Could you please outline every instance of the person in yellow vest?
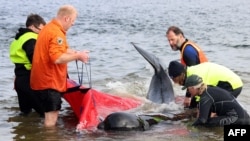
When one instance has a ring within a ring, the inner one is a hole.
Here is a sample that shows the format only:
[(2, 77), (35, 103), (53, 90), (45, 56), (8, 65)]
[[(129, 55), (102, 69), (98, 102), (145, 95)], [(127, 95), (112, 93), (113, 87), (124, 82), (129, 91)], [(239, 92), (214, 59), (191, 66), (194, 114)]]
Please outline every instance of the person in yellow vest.
[[(168, 69), (168, 73), (170, 77), (173, 81), (175, 83), (183, 86), (185, 83), (187, 77), (193, 74), (195, 74), (202, 78), (204, 83), (208, 85), (215, 86), (217, 86), (224, 89), (228, 91), (236, 98), (238, 97), (243, 87), (243, 83), (241, 79), (238, 75), (228, 68), (224, 66), (214, 63), (210, 62), (206, 62), (193, 66), (188, 67), (184, 65), (177, 61), (171, 61), (169, 64)], [(186, 107), (193, 108), (197, 106), (197, 102), (195, 98), (190, 99), (190, 93), (186, 93), (186, 97), (184, 101), (184, 106)]]
[(179, 50), (181, 54), (181, 55), (180, 59), (182, 64), (186, 66), (191, 66), (199, 64), (205, 62), (209, 61), (208, 60), (206, 56), (200, 47), (196, 44), (190, 40), (186, 39), (183, 32), (179, 27), (174, 26), (170, 26), (167, 31), (166, 34), (166, 36), (172, 49), (172, 50), (177, 51)]
[(36, 95), (34, 95), (33, 91), (30, 86), (30, 73), (31, 71), (33, 54), (36, 41), (38, 34), (43, 27), (46, 23), (45, 21), (40, 15), (36, 14), (31, 14), (27, 16), (26, 24), (26, 28), (22, 27), (18, 29), (18, 31), (15, 36), (15, 39), (11, 42), (10, 46), (9, 55), (10, 59), (15, 65), (14, 74), (15, 72), (15, 78), (14, 87), (17, 93), (19, 106), (21, 112), (20, 115), (28, 115), (32, 110), (33, 109), (42, 116), (44, 116), (44, 113), (40, 106), (39, 102)]

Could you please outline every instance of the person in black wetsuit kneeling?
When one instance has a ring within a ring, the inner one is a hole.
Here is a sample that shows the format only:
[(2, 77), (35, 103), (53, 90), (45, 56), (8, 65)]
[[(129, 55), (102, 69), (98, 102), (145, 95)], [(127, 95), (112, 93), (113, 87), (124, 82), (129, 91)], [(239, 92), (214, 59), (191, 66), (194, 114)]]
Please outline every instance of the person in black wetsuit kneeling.
[(191, 93), (191, 97), (195, 97), (198, 102), (199, 100), (198, 109), (198, 115), (197, 120), (191, 125), (196, 126), (200, 125), (207, 126), (221, 126), (234, 124), (239, 125), (250, 125), (250, 118), (248, 114), (244, 109), (238, 102), (233, 95), (232, 95), (227, 91), (221, 88), (214, 86), (209, 86), (204, 83), (203, 82), (202, 78), (197, 75), (190, 75), (186, 80), (183, 89), (187, 88), (190, 93)]

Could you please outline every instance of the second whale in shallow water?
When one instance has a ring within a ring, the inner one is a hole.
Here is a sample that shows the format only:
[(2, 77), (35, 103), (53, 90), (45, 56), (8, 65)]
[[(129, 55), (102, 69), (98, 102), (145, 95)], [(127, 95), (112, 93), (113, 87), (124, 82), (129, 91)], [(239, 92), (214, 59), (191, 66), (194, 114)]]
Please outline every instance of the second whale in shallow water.
[(148, 99), (153, 102), (156, 103), (160, 104), (165, 103), (167, 104), (174, 101), (174, 92), (173, 88), (172, 83), (168, 75), (160, 61), (155, 55), (149, 53), (141, 48), (137, 46), (133, 43), (131, 43), (135, 48), (151, 65), (154, 69), (154, 73), (155, 72), (151, 80), (147, 95), (147, 99)]

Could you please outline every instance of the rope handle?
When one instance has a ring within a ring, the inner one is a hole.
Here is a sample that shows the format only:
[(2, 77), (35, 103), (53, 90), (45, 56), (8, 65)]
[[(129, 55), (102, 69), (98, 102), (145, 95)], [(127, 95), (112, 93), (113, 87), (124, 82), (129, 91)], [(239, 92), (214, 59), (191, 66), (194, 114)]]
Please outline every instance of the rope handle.
[(84, 74), (83, 68), (85, 68), (87, 78), (89, 86), (89, 88), (92, 88), (91, 72), (91, 68), (90, 57), (88, 63), (85, 63), (81, 62), (81, 67), (79, 70), (78, 60), (74, 61), (76, 62), (77, 71), (78, 75), (78, 80), (80, 85), (84, 84), (83, 83), (83, 72)]

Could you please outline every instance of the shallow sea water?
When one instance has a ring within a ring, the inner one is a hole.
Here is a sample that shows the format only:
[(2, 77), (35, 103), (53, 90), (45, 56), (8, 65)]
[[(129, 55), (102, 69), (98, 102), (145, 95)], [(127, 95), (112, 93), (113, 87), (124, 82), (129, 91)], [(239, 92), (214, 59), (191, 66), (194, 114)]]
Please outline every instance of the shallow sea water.
[[(250, 66), (250, 20), (250, 0), (209, 0), (205, 1), (185, 0), (137, 0), (133, 1), (117, 0), (73, 0), (69, 1), (65, 0), (56, 0), (52, 1), (46, 0), (39, 0), (35, 1), (29, 0), (18, 0), (8, 1), (0, 0), (0, 34), (0, 57), (1, 61), (0, 66), (1, 70), (0, 93), (0, 112), (1, 116), (0, 121), (0, 134), (1, 140), (7, 141), (16, 140), (88, 140), (123, 140), (131, 141), (175, 140), (208, 140), (212, 141), (223, 140), (223, 128), (195, 128), (191, 126), (192, 120), (173, 122), (166, 121), (151, 127), (151, 129), (146, 131), (120, 132), (108, 132), (100, 131), (84, 133), (79, 133), (75, 132), (75, 128), (78, 122), (68, 104), (64, 101), (58, 122), (58, 126), (53, 129), (47, 129), (43, 128), (43, 120), (34, 113), (27, 117), (22, 117), (17, 114), (19, 113), (16, 94), (13, 89), (14, 71), (13, 73), (14, 66), (10, 61), (8, 55), (9, 45), (18, 28), (25, 25), (26, 16), (30, 13), (37, 13), (44, 17), (47, 22), (54, 17), (59, 6), (68, 3), (73, 5), (78, 9), (79, 15), (75, 25), (67, 33), (69, 43), (71, 47), (79, 50), (86, 49), (90, 50), (91, 63), (92, 85), (94, 89), (118, 95), (130, 95), (145, 98), (151, 77), (154, 73), (152, 67), (144, 59), (133, 47), (129, 42), (135, 42), (138, 46), (143, 48), (159, 57), (167, 66), (170, 61), (179, 58), (179, 52), (175, 52), (171, 50), (165, 37), (165, 33), (168, 27), (172, 25), (179, 26), (184, 32), (186, 37), (196, 42), (200, 45), (207, 55), (209, 60), (226, 66), (233, 70), (242, 77), (244, 84), (243, 90), (238, 99), (250, 114)], [(155, 105), (150, 103), (139, 109), (148, 112), (154, 111), (158, 112), (181, 109), (181, 105)], [(78, 80), (76, 67), (74, 62), (69, 63), (69, 73), (72, 79)], [(174, 85), (175, 92), (177, 96), (183, 96), (184, 92), (180, 88), (180, 86)]]

